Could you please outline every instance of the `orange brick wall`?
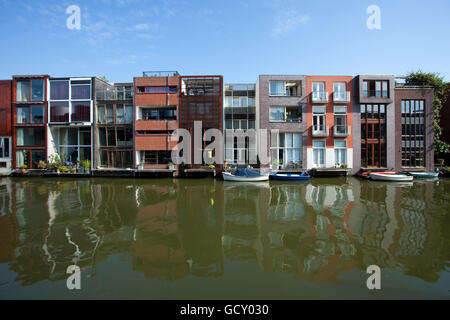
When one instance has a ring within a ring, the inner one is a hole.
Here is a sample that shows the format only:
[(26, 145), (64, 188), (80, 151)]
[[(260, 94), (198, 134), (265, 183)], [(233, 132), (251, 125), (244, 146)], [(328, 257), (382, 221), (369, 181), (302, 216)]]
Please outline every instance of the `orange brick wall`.
[[(306, 76), (306, 83), (307, 105), (307, 112), (306, 116), (307, 120), (307, 148), (312, 148), (312, 140), (315, 139), (321, 140), (326, 139), (326, 148), (334, 148), (334, 139), (347, 140), (347, 148), (352, 148), (353, 137), (352, 136), (353, 127), (352, 114), (352, 89), (352, 76)], [(329, 136), (325, 138), (312, 138), (312, 126), (313, 122), (312, 117), (312, 105), (317, 106), (326, 106), (325, 125), (329, 125)], [(351, 125), (351, 131), (349, 136), (345, 138), (337, 137), (333, 137), (334, 113), (334, 105), (339, 106), (347, 106), (347, 125)], [(350, 103), (334, 103), (333, 98), (333, 82), (346, 82), (346, 91), (350, 91)], [(328, 93), (328, 103), (312, 103), (312, 82), (325, 82), (325, 89)]]

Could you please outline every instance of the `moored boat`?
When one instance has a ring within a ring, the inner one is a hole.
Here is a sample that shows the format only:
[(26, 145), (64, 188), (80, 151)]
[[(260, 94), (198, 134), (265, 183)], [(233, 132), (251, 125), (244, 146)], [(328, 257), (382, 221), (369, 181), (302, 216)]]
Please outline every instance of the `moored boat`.
[(290, 180), (288, 181), (297, 180), (309, 180), (310, 178), (310, 176), (309, 175), (305, 173), (297, 174), (290, 174), (276, 173), (270, 175), (270, 178), (276, 180)]
[(226, 172), (222, 172), (223, 179), (226, 181), (246, 182), (250, 182), (265, 181), (269, 180), (269, 174), (262, 174), (258, 172), (247, 169), (237, 169), (234, 173)]
[(404, 174), (406, 174), (415, 178), (434, 178), (438, 177), (439, 173), (437, 172), (408, 172)]
[(411, 181), (415, 178), (413, 176), (409, 176), (404, 174), (393, 173), (389, 173), (374, 172), (370, 173), (370, 177), (372, 180), (385, 181)]

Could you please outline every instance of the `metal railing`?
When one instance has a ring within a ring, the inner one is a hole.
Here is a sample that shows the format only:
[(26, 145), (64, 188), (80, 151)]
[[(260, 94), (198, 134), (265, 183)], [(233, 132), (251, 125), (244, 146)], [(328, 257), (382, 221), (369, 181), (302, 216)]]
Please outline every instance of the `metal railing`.
[(144, 71), (143, 73), (143, 77), (176, 77), (180, 75), (177, 71)]
[(336, 102), (350, 102), (350, 92), (348, 91), (344, 91), (346, 92), (334, 92), (333, 95), (333, 101)]
[(334, 130), (333, 130), (335, 138), (336, 137), (346, 137), (350, 135), (351, 130), (351, 126), (349, 124), (348, 126), (344, 125), (334, 125)]
[(328, 102), (328, 92), (326, 91), (315, 91), (313, 92), (312, 93), (312, 101), (315, 102)]
[(312, 136), (317, 137), (327, 137), (329, 134), (329, 126), (327, 125), (313, 125), (312, 128)]
[(132, 100), (133, 98), (133, 91), (125, 92), (127, 91), (107, 90), (103, 90), (101, 91), (96, 91), (96, 100)]

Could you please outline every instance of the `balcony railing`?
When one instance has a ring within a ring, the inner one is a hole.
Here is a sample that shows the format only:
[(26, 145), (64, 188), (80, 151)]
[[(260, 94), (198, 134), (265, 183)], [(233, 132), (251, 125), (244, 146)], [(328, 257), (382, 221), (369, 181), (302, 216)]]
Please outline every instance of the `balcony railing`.
[(336, 102), (350, 102), (350, 92), (348, 91), (344, 91), (346, 92), (334, 92), (333, 97), (333, 101)]
[(112, 90), (106, 90), (102, 91), (96, 91), (96, 100), (132, 100), (133, 98), (133, 92), (120, 91)]
[(363, 97), (368, 98), (389, 98), (389, 95), (387, 90), (363, 90)]
[(315, 102), (321, 103), (324, 102), (328, 102), (328, 92), (326, 91), (314, 91), (316, 92), (312, 92), (312, 101)]
[(327, 137), (329, 134), (329, 126), (327, 125), (313, 125), (312, 128), (312, 136), (315, 137)]
[(334, 129), (333, 132), (335, 137), (346, 137), (350, 135), (351, 130), (351, 126), (349, 124), (348, 126), (344, 125), (334, 125)]
[(144, 71), (143, 73), (143, 77), (176, 77), (180, 75), (177, 71)]

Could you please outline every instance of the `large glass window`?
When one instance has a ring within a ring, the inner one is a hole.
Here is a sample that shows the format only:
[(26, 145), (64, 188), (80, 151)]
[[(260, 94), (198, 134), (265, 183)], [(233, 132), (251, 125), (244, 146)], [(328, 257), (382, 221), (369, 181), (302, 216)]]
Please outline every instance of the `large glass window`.
[(29, 127), (31, 128), (17, 128), (16, 131), (17, 146), (40, 146), (44, 147), (45, 145), (45, 129), (40, 127), (39, 128), (35, 128)]
[(276, 169), (281, 168), (301, 168), (302, 164), (301, 154), (302, 138), (301, 133), (280, 133), (278, 134), (271, 134), (271, 146), (272, 168)]
[(312, 141), (313, 151), (313, 166), (316, 167), (321, 167), (325, 166), (325, 148), (326, 144), (324, 140), (314, 140)]
[(50, 122), (69, 122), (69, 102), (65, 101), (58, 101), (56, 102), (51, 102), (50, 105)]
[(402, 143), (401, 152), (402, 150), (402, 167), (425, 167), (425, 125), (424, 100), (402, 100), (401, 103)]
[(72, 102), (72, 108), (71, 121), (82, 122), (82, 121), (89, 122), (90, 120), (90, 102), (88, 101), (79, 101), (75, 102)]
[(24, 80), (20, 81), (17, 81), (16, 84), (16, 101), (25, 102), (30, 101), (30, 81), (28, 80)]
[(17, 123), (44, 123), (44, 106), (17, 106), (16, 109), (16, 119)]
[[(90, 84), (74, 84), (75, 81), (72, 81), (71, 88), (71, 99), (78, 99), (89, 100), (91, 95), (91, 88)], [(91, 82), (88, 80), (86, 81), (78, 81), (81, 82)]]
[(270, 81), (270, 95), (275, 96), (284, 96), (285, 94), (285, 82), (283, 81)]
[(86, 159), (91, 160), (91, 133), (90, 128), (60, 128), (54, 130), (59, 130), (59, 142), (58, 147), (61, 160), (65, 162), (76, 163), (77, 160), (84, 160)]
[[(176, 120), (177, 115), (176, 113), (176, 109), (172, 109), (164, 108), (161, 109), (157, 108), (148, 108), (146, 109), (142, 109), (142, 120)], [(199, 103), (195, 106), (197, 106), (197, 110), (200, 114), (205, 112), (204, 111), (205, 105), (200, 103)]]
[(336, 82), (333, 84), (334, 90), (334, 100), (337, 101), (345, 101), (347, 93), (346, 92), (346, 83), (344, 82)]
[(30, 107), (28, 106), (17, 106), (16, 109), (16, 122), (19, 123), (30, 123)]
[(52, 80), (51, 82), (50, 80), (50, 99), (53, 100), (68, 100), (69, 98), (69, 81)]
[(0, 158), (8, 158), (10, 155), (10, 138), (8, 137), (0, 137)]
[(34, 101), (43, 101), (44, 99), (44, 80), (42, 79), (34, 79), (36, 80), (31, 80), (31, 89), (32, 87), (31, 94), (31, 100)]
[(347, 141), (345, 140), (336, 140), (334, 141), (335, 155), (335, 163), (338, 164), (342, 165), (343, 164), (347, 164)]
[(301, 122), (302, 120), (302, 114), (301, 107), (285, 107), (273, 106), (275, 107), (270, 107), (270, 121), (275, 122)]

